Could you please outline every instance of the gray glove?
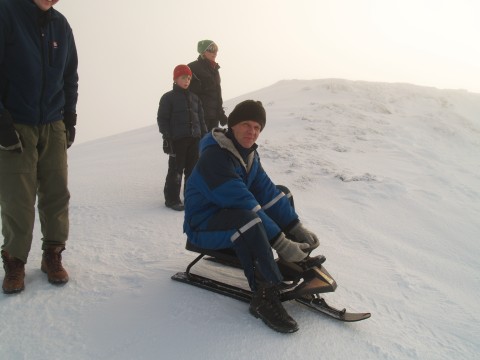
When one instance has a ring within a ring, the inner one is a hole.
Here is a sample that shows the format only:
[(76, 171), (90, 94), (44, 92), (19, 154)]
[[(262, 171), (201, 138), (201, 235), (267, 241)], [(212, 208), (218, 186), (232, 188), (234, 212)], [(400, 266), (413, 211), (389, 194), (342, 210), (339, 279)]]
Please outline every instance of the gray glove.
[(279, 237), (272, 246), (277, 252), (279, 256), (284, 260), (288, 262), (298, 262), (306, 258), (308, 254), (302, 250), (309, 248), (309, 245), (306, 243), (301, 243), (292, 241), (286, 238), (282, 232)]
[(287, 236), (291, 235), (292, 240), (297, 241), (295, 242), (305, 243), (309, 245), (309, 251), (310, 251), (316, 248), (320, 245), (319, 241), (316, 235), (310, 231), (303, 227), (303, 226), (300, 222), (292, 228)]

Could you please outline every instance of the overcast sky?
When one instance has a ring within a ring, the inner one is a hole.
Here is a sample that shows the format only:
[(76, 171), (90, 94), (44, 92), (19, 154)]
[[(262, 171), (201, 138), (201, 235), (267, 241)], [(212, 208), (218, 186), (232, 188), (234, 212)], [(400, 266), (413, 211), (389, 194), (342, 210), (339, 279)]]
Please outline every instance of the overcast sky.
[(265, 87), (284, 79), (312, 79), (335, 78), (387, 82), (404, 82), (441, 88), (464, 89), (480, 94), (480, 47), (478, 39), (480, 32), (480, 0), (328, 0), (194, 0), (172, 1), (150, 0), (133, 1), (119, 0), (84, 1), (62, 0), (55, 7), (68, 18), (73, 29), (79, 53), (80, 96), (78, 107), (78, 143), (156, 123), (156, 113), (160, 96), (171, 88), (173, 67), (197, 58), (196, 45), (200, 39), (212, 39), (220, 46), (217, 60), (221, 67), (222, 87), (225, 100)]

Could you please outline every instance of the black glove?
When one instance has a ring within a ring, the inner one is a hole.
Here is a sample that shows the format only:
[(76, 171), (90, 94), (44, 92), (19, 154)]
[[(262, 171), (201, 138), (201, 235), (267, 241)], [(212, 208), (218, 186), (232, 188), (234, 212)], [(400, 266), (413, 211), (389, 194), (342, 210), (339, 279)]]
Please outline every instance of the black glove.
[(9, 112), (6, 109), (3, 114), (0, 115), (0, 149), (7, 151), (13, 151), (21, 153), (23, 149), (22, 143), (20, 137), (13, 124), (13, 120)]
[(169, 155), (174, 154), (174, 148), (173, 141), (170, 139), (165, 138), (164, 140), (163, 138), (163, 149), (164, 153)]
[(169, 140), (167, 139), (163, 139), (163, 151), (165, 154), (169, 154), (170, 148), (169, 144)]
[(226, 115), (224, 114), (223, 113), (220, 117), (220, 125), (223, 126), (227, 125), (228, 119)]
[(69, 112), (64, 113), (64, 119), (63, 119), (65, 126), (66, 130), (67, 144), (67, 148), (69, 148), (73, 143), (75, 139), (76, 131), (75, 127), (77, 118), (77, 114)]

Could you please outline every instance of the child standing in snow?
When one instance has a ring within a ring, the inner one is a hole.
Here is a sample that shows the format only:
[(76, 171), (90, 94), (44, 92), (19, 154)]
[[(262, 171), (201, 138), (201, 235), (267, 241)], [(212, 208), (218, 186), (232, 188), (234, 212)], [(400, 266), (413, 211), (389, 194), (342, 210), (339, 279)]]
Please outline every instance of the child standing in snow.
[(185, 185), (199, 157), (198, 147), (199, 141), (207, 131), (204, 119), (203, 108), (198, 96), (188, 90), (193, 73), (187, 65), (177, 65), (173, 73), (173, 89), (162, 96), (160, 100), (157, 116), (157, 122), (164, 139), (164, 152), (169, 155), (168, 168), (164, 189), (165, 205), (174, 210), (180, 211), (185, 210), (180, 198), (181, 183), (183, 174), (185, 178)]

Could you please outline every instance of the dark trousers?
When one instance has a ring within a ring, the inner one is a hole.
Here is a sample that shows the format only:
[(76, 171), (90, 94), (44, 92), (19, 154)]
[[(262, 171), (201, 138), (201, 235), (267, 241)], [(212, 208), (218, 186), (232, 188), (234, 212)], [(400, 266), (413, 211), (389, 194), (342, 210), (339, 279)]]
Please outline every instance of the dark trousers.
[[(213, 249), (233, 248), (241, 264), (250, 287), (253, 291), (257, 290), (259, 281), (269, 284), (277, 284), (281, 282), (283, 278), (274, 259), (273, 252), (261, 220), (255, 212), (249, 210), (239, 209), (223, 209), (211, 217), (203, 227), (196, 232), (194, 242), (198, 246)], [(291, 205), (294, 206), (293, 196), (288, 188), (277, 184), (277, 188), (285, 194), (289, 200)]]
[(182, 177), (184, 174), (185, 184), (199, 158), (199, 139), (190, 137), (188, 138), (184, 138), (173, 141), (172, 148), (172, 154), (169, 155), (168, 170), (165, 182), (164, 190), (165, 204), (170, 205), (181, 203), (180, 196)]
[(250, 287), (254, 292), (258, 287), (258, 281), (273, 285), (281, 282), (283, 278), (274, 259), (273, 252), (261, 220), (255, 212), (249, 210), (237, 209), (224, 209), (210, 218), (208, 222), (208, 230), (201, 235), (208, 237), (214, 233), (218, 236), (223, 233), (232, 240), (233, 248), (242, 266)]

